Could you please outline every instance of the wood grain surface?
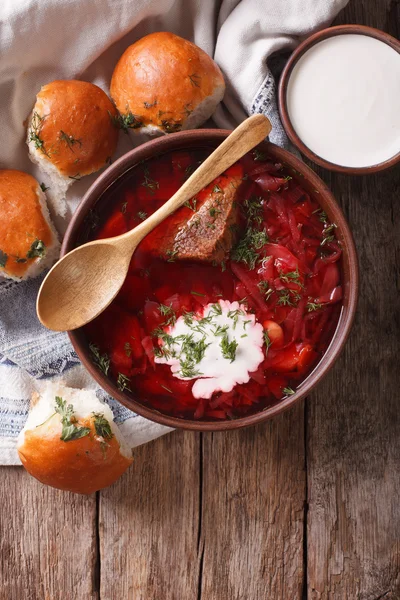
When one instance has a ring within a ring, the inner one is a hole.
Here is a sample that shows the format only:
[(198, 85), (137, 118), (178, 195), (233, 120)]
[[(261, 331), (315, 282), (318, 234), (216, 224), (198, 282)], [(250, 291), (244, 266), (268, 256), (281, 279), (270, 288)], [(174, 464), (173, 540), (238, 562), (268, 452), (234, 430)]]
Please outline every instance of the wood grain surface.
[(96, 495), (86, 497), (57, 490), (44, 486), (32, 478), (20, 467), (0, 467), (0, 600), (94, 600), (98, 598), (96, 578), (98, 566), (96, 544)]
[[(358, 314), (350, 340), (336, 366), (308, 401), (264, 425), (242, 431), (205, 434), (178, 431), (136, 450), (134, 466), (115, 485), (94, 497), (85, 498), (42, 487), (19, 468), (0, 467), (0, 600), (400, 600), (400, 300), (400, 229), (399, 208), (400, 168), (371, 177), (350, 177), (319, 171), (339, 199), (354, 232), (360, 260), (361, 288)], [(351, 0), (336, 23), (359, 23), (379, 27), (399, 38), (400, 4), (398, 0)]]

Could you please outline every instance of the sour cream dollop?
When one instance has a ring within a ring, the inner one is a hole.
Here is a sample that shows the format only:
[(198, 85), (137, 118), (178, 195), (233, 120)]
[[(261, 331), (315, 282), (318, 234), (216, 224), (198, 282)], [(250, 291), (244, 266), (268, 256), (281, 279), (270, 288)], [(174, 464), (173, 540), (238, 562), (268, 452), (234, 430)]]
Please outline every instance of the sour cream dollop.
[(216, 392), (229, 392), (238, 384), (248, 383), (251, 372), (256, 370), (265, 357), (262, 349), (264, 341), (262, 325), (256, 321), (255, 315), (247, 312), (243, 304), (221, 300), (219, 302), (206, 305), (202, 314), (189, 313), (178, 318), (174, 324), (166, 329), (163, 336), (158, 339), (159, 346), (154, 362), (170, 365), (173, 376), (185, 380), (196, 379), (192, 391), (193, 397), (209, 399)]

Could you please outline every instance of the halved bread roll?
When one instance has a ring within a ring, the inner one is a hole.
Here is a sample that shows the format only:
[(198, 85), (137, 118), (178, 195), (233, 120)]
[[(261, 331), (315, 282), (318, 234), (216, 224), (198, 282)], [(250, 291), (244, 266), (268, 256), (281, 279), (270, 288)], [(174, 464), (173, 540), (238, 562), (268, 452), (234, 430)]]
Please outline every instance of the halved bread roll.
[(211, 116), (222, 99), (225, 91), (225, 83), (219, 67), (204, 51), (194, 44), (178, 36), (168, 32), (158, 32), (147, 35), (126, 49), (118, 62), (113, 73), (110, 89), (111, 95), (121, 116), (120, 123), (123, 129), (132, 131), (136, 134), (160, 135), (195, 128), (201, 125)]
[(59, 250), (59, 243), (56, 231), (51, 221), (46, 202), (46, 197), (36, 179), (29, 174), (16, 170), (0, 170), (0, 274), (18, 281), (36, 276), (54, 263), (58, 256)]
[(66, 213), (65, 195), (68, 189), (77, 179), (97, 171), (109, 163), (117, 145), (118, 135), (117, 111), (105, 92), (92, 83), (75, 80), (58, 80), (43, 86), (38, 94), (29, 120), (27, 139), (31, 161), (38, 165), (47, 176), (48, 196), (53, 203), (55, 211), (62, 216)]
[(67, 387), (63, 383), (48, 382), (43, 392), (34, 396), (31, 409), (26, 423), (18, 438), (18, 452), (23, 465), (30, 474), (43, 483), (56, 488), (82, 494), (90, 494), (114, 483), (125, 471), (133, 461), (131, 449), (124, 439), (113, 419), (113, 415), (109, 406), (99, 401), (94, 391), (76, 389)]

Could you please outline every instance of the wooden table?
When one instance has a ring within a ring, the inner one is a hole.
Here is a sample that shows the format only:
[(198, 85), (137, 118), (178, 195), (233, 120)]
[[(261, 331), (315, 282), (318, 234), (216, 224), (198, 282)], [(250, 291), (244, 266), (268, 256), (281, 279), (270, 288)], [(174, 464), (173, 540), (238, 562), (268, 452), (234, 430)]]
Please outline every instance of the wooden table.
[[(361, 283), (358, 315), (348, 345), (332, 372), (308, 399), (280, 417), (258, 427), (236, 432), (205, 434), (178, 431), (136, 450), (136, 465), (113, 487), (87, 498), (46, 488), (29, 477), (22, 468), (0, 468), (0, 600), (291, 600), (391, 600), (400, 599), (400, 317), (400, 217), (400, 168), (390, 172), (363, 178), (320, 173), (340, 201), (354, 233), (360, 259)], [(353, 0), (337, 21), (372, 25), (399, 37), (400, 10), (399, 0)]]

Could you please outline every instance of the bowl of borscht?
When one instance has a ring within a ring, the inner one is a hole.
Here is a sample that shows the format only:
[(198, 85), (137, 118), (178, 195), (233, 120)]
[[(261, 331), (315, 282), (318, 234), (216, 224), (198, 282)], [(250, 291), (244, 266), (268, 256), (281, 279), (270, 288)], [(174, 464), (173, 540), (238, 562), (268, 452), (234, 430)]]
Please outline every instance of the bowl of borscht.
[[(357, 257), (352, 235), (341, 209), (323, 181), (296, 156), (266, 141), (240, 160), (149, 234), (135, 251), (126, 280), (119, 294), (102, 314), (83, 328), (69, 332), (70, 339), (84, 366), (107, 393), (138, 414), (164, 425), (195, 430), (224, 430), (248, 426), (273, 417), (306, 396), (334, 364), (348, 337), (356, 309), (358, 290)], [(231, 132), (204, 129), (176, 133), (149, 141), (127, 153), (107, 169), (89, 189), (75, 213), (64, 238), (62, 255), (88, 240), (117, 236), (137, 226), (173, 195), (196, 168)]]

